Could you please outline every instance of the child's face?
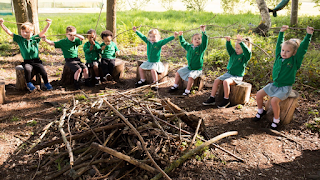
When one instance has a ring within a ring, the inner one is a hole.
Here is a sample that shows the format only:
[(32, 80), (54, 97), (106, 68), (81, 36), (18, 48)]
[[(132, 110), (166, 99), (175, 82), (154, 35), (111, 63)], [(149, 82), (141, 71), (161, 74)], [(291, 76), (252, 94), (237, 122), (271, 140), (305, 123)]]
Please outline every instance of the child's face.
[(281, 52), (281, 56), (283, 59), (287, 59), (296, 54), (295, 53), (295, 52), (292, 46), (293, 45), (283, 44), (282, 43)]
[(24, 38), (29, 40), (32, 36), (33, 34), (33, 32), (29, 30), (26, 29), (22, 30), (21, 28), (21, 36)]
[(73, 41), (75, 40), (76, 31), (71, 31), (73, 32), (67, 32), (67, 34), (66, 37), (67, 35), (68, 40)]
[(105, 36), (104, 35), (103, 40), (105, 43), (110, 43), (112, 40), (112, 36)]
[(192, 38), (192, 43), (195, 47), (199, 46), (202, 42), (202, 39), (200, 35), (194, 35)]
[(235, 48), (236, 54), (239, 55), (243, 53), (243, 51), (240, 45), (241, 44), (236, 43)]
[(90, 42), (90, 40), (95, 41), (96, 39), (96, 35), (93, 31), (92, 33), (87, 36), (89, 37), (87, 37)]
[(159, 35), (154, 33), (150, 33), (148, 36), (151, 43), (152, 42), (153, 43), (159, 41)]

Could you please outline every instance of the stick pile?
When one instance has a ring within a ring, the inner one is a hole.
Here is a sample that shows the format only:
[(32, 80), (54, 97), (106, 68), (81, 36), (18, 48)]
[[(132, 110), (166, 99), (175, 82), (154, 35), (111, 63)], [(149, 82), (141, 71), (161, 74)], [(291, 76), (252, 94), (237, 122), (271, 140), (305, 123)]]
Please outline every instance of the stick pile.
[[(28, 153), (33, 153), (40, 150), (45, 151), (47, 156), (44, 156), (38, 169), (37, 175), (41, 174), (46, 179), (57, 179), (61, 177), (72, 179), (150, 179), (158, 179), (163, 176), (167, 179), (171, 178), (166, 174), (175, 168), (174, 164), (180, 164), (187, 159), (200, 152), (204, 147), (199, 147), (194, 149), (193, 143), (197, 140), (201, 139), (205, 141), (199, 134), (204, 133), (201, 118), (196, 119), (195, 115), (191, 115), (181, 110), (172, 109), (173, 105), (169, 100), (161, 100), (154, 97), (155, 93), (142, 88), (138, 88), (133, 90), (122, 93), (112, 93), (112, 95), (101, 95), (97, 97), (89, 97), (85, 94), (77, 97), (69, 104), (64, 104), (60, 118), (55, 122), (51, 122), (44, 128), (42, 133), (32, 146), (28, 149)], [(231, 132), (229, 134), (223, 135), (206, 142), (206, 146), (224, 137), (237, 134), (237, 132)], [(188, 127), (189, 122), (183, 123), (190, 116), (190, 121), (196, 121), (194, 127)], [(192, 131), (197, 129), (195, 134), (182, 129), (183, 128)], [(170, 171), (167, 170), (163, 171), (166, 167), (170, 167)], [(192, 150), (187, 152), (187, 148)]]

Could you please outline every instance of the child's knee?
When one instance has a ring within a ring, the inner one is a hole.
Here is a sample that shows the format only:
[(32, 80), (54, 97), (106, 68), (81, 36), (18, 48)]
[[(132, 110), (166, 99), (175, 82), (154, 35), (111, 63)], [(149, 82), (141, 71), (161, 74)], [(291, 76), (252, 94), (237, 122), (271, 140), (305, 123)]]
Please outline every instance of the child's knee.
[(280, 105), (278, 104), (282, 101), (277, 97), (272, 97), (271, 101), (271, 105), (273, 106), (276, 105)]

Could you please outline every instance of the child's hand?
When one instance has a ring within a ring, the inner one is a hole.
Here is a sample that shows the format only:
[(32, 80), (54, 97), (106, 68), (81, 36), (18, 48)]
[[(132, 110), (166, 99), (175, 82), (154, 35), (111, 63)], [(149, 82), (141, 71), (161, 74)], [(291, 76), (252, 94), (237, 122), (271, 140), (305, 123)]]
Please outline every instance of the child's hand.
[(46, 22), (49, 24), (53, 23), (52, 22), (52, 20), (48, 18), (47, 17)]
[(45, 35), (41, 37), (44, 42), (46, 40), (46, 36)]
[(0, 18), (0, 24), (3, 24), (4, 20), (3, 18)]
[(282, 32), (286, 31), (289, 27), (288, 25), (283, 25), (280, 30), (280, 32)]
[(205, 31), (205, 27), (207, 26), (204, 25), (200, 25), (200, 30), (204, 32)]
[(230, 41), (231, 37), (229, 36), (225, 36), (226, 40), (229, 41)]
[(238, 42), (241, 42), (242, 40), (242, 36), (238, 34), (237, 35), (236, 37)]
[(182, 36), (183, 35), (183, 31), (179, 31), (179, 36)]
[(175, 31), (174, 34), (175, 39), (179, 34), (179, 33)]
[(313, 34), (314, 30), (314, 28), (312, 27), (307, 26), (307, 29), (306, 30), (308, 34)]
[(105, 45), (101, 47), (101, 50), (105, 50), (106, 46), (107, 45)]
[(93, 38), (89, 38), (89, 42), (91, 45), (95, 45), (95, 42)]
[(132, 28), (135, 33), (137, 30), (137, 28), (135, 26)]

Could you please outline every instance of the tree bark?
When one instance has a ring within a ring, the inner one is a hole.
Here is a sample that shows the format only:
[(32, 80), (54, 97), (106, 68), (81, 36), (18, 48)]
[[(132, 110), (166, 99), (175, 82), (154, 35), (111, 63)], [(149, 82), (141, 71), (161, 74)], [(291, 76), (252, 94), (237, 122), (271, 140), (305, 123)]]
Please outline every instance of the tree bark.
[(38, 17), (38, 0), (31, 0), (27, 1), (27, 6), (28, 18), (29, 22), (31, 22), (34, 26), (34, 34), (38, 34), (40, 33)]
[(261, 21), (257, 28), (254, 29), (254, 32), (258, 33), (259, 35), (266, 36), (271, 26), (271, 20), (269, 12), (266, 4), (264, 0), (256, 0), (261, 16)]
[[(112, 32), (114, 37), (116, 36), (116, 0), (107, 0), (107, 12), (106, 14), (107, 18), (106, 16), (107, 21), (106, 23), (107, 25), (106, 29), (111, 31)], [(113, 39), (114, 42), (116, 42), (116, 39)]]
[(290, 26), (297, 26), (298, 22), (298, 0), (292, 0), (291, 15), (290, 22)]
[(21, 36), (21, 30), (20, 32), (21, 26), (22, 25), (18, 23), (24, 23), (28, 21), (27, 6), (26, 2), (24, 1), (26, 0), (13, 0), (13, 3), (15, 15), (16, 21), (18, 24), (17, 23), (18, 32)]

